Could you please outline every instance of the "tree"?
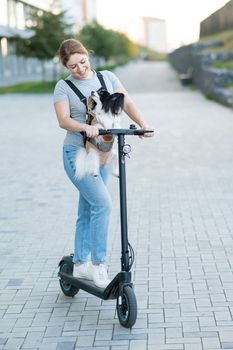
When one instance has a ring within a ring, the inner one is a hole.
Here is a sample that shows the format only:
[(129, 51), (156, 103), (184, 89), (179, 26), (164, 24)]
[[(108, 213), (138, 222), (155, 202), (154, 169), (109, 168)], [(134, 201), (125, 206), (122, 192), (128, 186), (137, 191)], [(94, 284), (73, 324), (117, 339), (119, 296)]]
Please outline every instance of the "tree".
[(40, 11), (33, 14), (31, 20), (31, 25), (26, 28), (34, 31), (34, 35), (30, 38), (26, 39), (18, 39), (16, 45), (17, 54), (22, 55), (28, 57), (32, 57), (37, 58), (41, 60), (42, 64), (43, 79), (45, 79), (45, 73), (44, 64), (46, 60), (52, 59), (57, 55), (57, 51), (62, 40), (67, 39), (70, 35), (72, 24), (68, 24), (65, 19), (66, 12), (64, 11), (58, 14), (54, 14), (49, 12), (44, 12)]
[(135, 44), (123, 34), (115, 31), (106, 29), (96, 21), (91, 22), (93, 23), (87, 25), (83, 27), (79, 33), (78, 38), (87, 48), (94, 51), (95, 55), (103, 57), (107, 60), (114, 58), (117, 59), (122, 58), (130, 58), (134, 57), (137, 53), (137, 45)]

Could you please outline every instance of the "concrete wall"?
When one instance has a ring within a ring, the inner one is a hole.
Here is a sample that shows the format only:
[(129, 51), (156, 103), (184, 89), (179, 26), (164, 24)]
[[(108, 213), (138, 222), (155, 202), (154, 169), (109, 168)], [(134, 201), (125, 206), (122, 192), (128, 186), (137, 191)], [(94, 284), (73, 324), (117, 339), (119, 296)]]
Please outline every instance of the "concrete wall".
[(203, 44), (194, 44), (182, 47), (176, 50), (169, 55), (170, 62), (177, 71), (178, 73), (183, 74), (190, 73), (193, 83), (205, 94), (225, 104), (233, 107), (233, 90), (225, 88), (226, 84), (233, 83), (233, 71), (221, 69), (211, 68), (210, 65), (214, 61), (218, 60), (222, 61), (233, 60), (233, 52), (209, 53), (204, 52), (203, 49), (207, 46), (215, 46), (221, 44), (218, 42), (211, 42)]
[(210, 35), (221, 32), (226, 30), (233, 29), (233, 0), (230, 0), (228, 3), (201, 22), (200, 27), (200, 37)]

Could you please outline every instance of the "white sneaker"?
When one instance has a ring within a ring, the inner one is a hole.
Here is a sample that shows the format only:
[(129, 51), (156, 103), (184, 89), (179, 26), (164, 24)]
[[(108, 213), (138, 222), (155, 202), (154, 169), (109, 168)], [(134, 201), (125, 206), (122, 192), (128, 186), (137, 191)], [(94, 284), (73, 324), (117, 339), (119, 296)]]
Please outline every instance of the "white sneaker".
[(102, 288), (106, 288), (111, 281), (108, 276), (107, 271), (107, 266), (104, 264), (95, 265), (90, 263), (89, 270), (92, 276), (92, 278), (96, 286)]
[(92, 280), (92, 277), (89, 271), (90, 262), (85, 262), (87, 263), (79, 264), (81, 265), (74, 264), (73, 275), (73, 277), (85, 279)]

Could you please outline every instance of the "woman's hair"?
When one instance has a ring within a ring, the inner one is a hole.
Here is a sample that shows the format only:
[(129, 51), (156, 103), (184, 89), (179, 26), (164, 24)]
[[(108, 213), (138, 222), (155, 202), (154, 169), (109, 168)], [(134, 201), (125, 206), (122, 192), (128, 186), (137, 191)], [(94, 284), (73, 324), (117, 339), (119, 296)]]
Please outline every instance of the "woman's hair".
[(76, 54), (74, 53), (89, 55), (88, 51), (83, 45), (81, 42), (75, 39), (66, 39), (68, 40), (64, 40), (61, 44), (58, 51), (59, 55), (59, 58), (62, 64), (66, 67), (68, 61), (71, 55)]

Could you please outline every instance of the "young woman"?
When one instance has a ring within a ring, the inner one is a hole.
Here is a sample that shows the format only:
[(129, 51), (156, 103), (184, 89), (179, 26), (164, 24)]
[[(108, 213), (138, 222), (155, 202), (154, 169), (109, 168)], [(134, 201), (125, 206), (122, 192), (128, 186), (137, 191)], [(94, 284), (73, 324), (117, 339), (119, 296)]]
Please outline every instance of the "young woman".
[[(67, 131), (63, 147), (63, 153), (64, 167), (67, 175), (79, 192), (78, 217), (77, 216), (76, 227), (73, 263), (74, 261), (74, 277), (89, 279), (94, 281), (95, 285), (101, 288), (105, 288), (110, 282), (107, 272), (106, 260), (107, 254), (107, 243), (109, 219), (112, 205), (110, 196), (106, 186), (108, 175), (108, 165), (100, 166), (100, 176), (87, 175), (79, 180), (75, 176), (75, 161), (77, 153), (84, 147), (84, 139), (83, 132), (89, 137), (94, 137), (98, 135), (98, 127), (86, 125), (86, 109), (85, 105), (73, 91), (66, 81), (60, 80), (56, 85), (54, 92), (54, 104), (57, 117), (60, 127)], [(89, 58), (89, 53), (82, 43), (74, 39), (69, 39), (62, 42), (59, 49), (59, 55), (61, 63), (71, 72), (68, 79), (78, 88), (85, 97), (89, 97), (92, 91), (97, 91), (101, 86), (100, 81), (95, 71), (91, 68)], [(116, 75), (109, 71), (102, 71), (101, 73), (109, 93), (118, 92), (125, 94), (124, 110), (130, 118), (142, 128), (148, 128), (147, 124), (119, 80)], [(144, 135), (146, 137), (154, 136), (152, 132)], [(89, 255), (91, 259), (89, 262)]]

